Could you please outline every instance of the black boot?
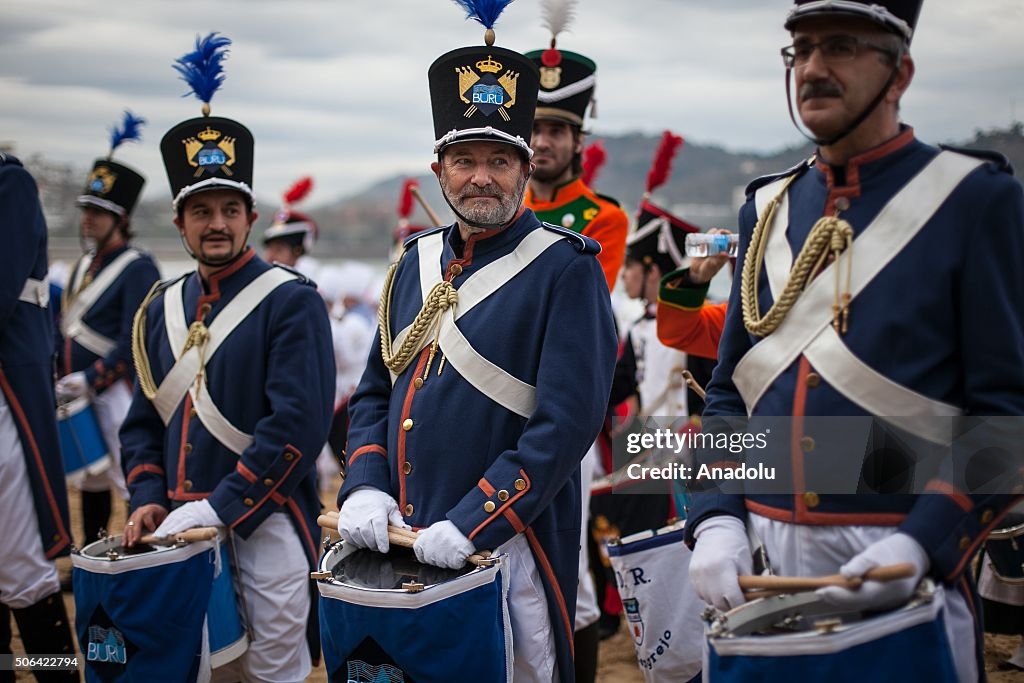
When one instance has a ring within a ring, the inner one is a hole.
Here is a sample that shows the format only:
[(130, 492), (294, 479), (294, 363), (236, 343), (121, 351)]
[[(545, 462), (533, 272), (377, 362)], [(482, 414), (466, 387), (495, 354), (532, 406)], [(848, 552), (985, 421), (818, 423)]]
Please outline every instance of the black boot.
[[(6, 605), (0, 604), (0, 655), (8, 655), (12, 654), (11, 643), (12, 634), (10, 624), (11, 615), (9, 610)], [(15, 679), (15, 675), (13, 670), (0, 670), (0, 683), (14, 683)]]
[(589, 626), (575, 632), (574, 637), (575, 665), (575, 683), (595, 683), (598, 665), (599, 631), (599, 623), (595, 622)]
[[(57, 592), (26, 608), (12, 610), (17, 624), (25, 652), (34, 655), (62, 655), (73, 656), (75, 652), (68, 618), (61, 593)], [(47, 671), (35, 670), (34, 674), (40, 683), (62, 683), (80, 680), (78, 671)]]
[(93, 492), (81, 491), (83, 525), (85, 537), (84, 546), (97, 540), (101, 531), (107, 529), (112, 509), (111, 492), (107, 491)]

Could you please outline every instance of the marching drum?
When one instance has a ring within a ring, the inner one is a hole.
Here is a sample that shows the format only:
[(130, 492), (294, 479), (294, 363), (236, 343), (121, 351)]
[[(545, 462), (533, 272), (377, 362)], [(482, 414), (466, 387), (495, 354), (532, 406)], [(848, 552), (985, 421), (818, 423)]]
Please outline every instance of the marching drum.
[(827, 605), (813, 592), (756, 599), (728, 612), (711, 618), (708, 623), (704, 680), (713, 683), (819, 681), (842, 683), (928, 681), (932, 683), (955, 683), (957, 677), (942, 614), (945, 602), (943, 589), (925, 579), (909, 603), (903, 607), (884, 613), (865, 614)]
[(111, 459), (97, 420), (95, 410), (87, 397), (83, 396), (58, 406), (57, 413), (59, 440), (63, 459), (66, 478), (70, 483), (77, 483), (87, 475), (96, 475), (106, 470), (111, 465)]
[(142, 680), (146, 675), (156, 680), (194, 681), (207, 678), (210, 670), (237, 659), (249, 646), (232, 575), (226, 534), (222, 533), (214, 539), (163, 546), (138, 544), (131, 549), (123, 548), (119, 535), (90, 543), (72, 557), (77, 634), (84, 656), (87, 681)]
[(691, 553), (683, 542), (684, 522), (680, 521), (654, 531), (647, 531), (608, 541), (607, 549), (626, 616), (627, 626), (633, 638), (638, 662), (646, 682), (699, 680), (702, 665), (703, 613), (706, 606), (697, 596), (687, 578)]
[(349, 547), (342, 540), (326, 547), (317, 572), (312, 572), (320, 592), (320, 624), (325, 664), (330, 682), (411, 680), (422, 683), (457, 680), (511, 681), (512, 663), (511, 629), (507, 602), (508, 578), (503, 554), (456, 571), (418, 563), (411, 549), (393, 546), (387, 554)]
[(978, 579), (978, 590), (983, 600), (984, 627), (986, 632), (1013, 635), (1024, 634), (1024, 510), (1018, 507), (1006, 515), (1001, 528), (991, 531), (986, 541), (980, 564), (980, 575)]

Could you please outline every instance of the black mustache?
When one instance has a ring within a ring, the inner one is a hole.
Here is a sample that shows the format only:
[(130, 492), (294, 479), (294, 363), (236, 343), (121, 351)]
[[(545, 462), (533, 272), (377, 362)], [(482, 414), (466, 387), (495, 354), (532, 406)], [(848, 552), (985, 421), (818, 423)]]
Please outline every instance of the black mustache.
[(225, 238), (229, 240), (231, 239), (230, 233), (217, 231), (218, 232), (211, 232), (204, 235), (200, 238), (203, 242), (211, 238)]
[(805, 83), (800, 89), (799, 95), (801, 101), (811, 98), (820, 97), (841, 97), (842, 93), (841, 88), (835, 83), (831, 81), (814, 81)]

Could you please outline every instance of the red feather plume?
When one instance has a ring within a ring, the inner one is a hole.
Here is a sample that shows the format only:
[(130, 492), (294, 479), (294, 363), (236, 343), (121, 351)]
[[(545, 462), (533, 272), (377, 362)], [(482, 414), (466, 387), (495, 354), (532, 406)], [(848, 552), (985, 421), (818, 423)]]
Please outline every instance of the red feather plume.
[(596, 141), (585, 148), (582, 153), (582, 166), (581, 179), (584, 184), (589, 186), (593, 182), (600, 170), (607, 161), (607, 153), (603, 146), (602, 142)]
[(311, 191), (313, 186), (313, 182), (312, 178), (307, 176), (302, 178), (293, 184), (291, 188), (284, 194), (284, 203), (289, 206), (298, 202), (305, 198)]
[(665, 131), (656, 153), (652, 166), (648, 173), (646, 189), (648, 194), (665, 183), (669, 178), (671, 171), (671, 165), (674, 157), (683, 143), (683, 138), (674, 134), (670, 131)]
[(407, 220), (412, 213), (414, 208), (414, 202), (413, 189), (418, 187), (418, 182), (414, 179), (409, 178), (404, 181), (402, 192), (397, 210), (400, 218)]

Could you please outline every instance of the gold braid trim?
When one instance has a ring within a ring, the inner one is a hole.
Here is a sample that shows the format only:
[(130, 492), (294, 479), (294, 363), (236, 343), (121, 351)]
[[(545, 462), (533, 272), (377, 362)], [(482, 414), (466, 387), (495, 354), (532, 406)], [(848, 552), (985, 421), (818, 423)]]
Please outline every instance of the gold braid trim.
[(147, 399), (151, 401), (155, 398), (158, 388), (153, 377), (151, 368), (146, 349), (145, 336), (145, 330), (148, 306), (162, 290), (162, 283), (158, 280), (151, 288), (136, 312), (133, 320), (132, 333), (132, 357), (138, 379), (142, 390)]
[[(794, 175), (785, 183), (780, 191), (770, 202), (755, 226), (744, 263), (741, 282), (741, 300), (744, 325), (750, 334), (763, 338), (779, 327), (813, 275), (831, 253), (836, 259), (836, 280), (833, 307), (833, 326), (843, 334), (848, 330), (848, 308), (851, 298), (849, 290), (852, 265), (853, 228), (848, 222), (835, 215), (820, 218), (812, 228), (792, 267), (783, 291), (764, 316), (760, 315), (757, 282), (764, 260), (769, 234), (778, 206), (790, 185), (798, 176)], [(845, 291), (840, 292), (840, 270), (838, 259), (844, 249), (848, 255)]]
[(385, 280), (378, 311), (378, 323), (380, 332), (381, 352), (384, 363), (393, 373), (399, 374), (407, 368), (415, 355), (422, 347), (423, 339), (437, 324), (443, 311), (456, 307), (458, 299), (458, 292), (450, 282), (443, 281), (434, 286), (428, 294), (421, 309), (416, 316), (406, 338), (395, 353), (391, 353), (392, 341), (390, 330), (390, 313), (391, 293), (398, 264), (397, 262), (389, 267)]

